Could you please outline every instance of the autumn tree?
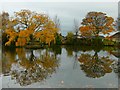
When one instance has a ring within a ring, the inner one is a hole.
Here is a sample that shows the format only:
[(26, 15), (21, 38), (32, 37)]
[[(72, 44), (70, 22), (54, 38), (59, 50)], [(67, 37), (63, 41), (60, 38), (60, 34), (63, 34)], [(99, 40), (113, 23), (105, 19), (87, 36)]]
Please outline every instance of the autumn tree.
[(28, 10), (22, 10), (18, 12), (15, 12), (15, 14), (13, 18), (12, 17), (9, 23), (6, 32), (9, 38), (9, 41), (4, 45), (11, 45), (11, 42), (15, 41), (16, 42), (16, 46), (25, 46), (27, 42), (35, 40), (40, 40), (38, 41), (43, 42), (50, 45), (50, 41), (51, 42), (55, 40), (55, 35), (58, 31), (58, 28), (56, 28), (55, 23), (50, 19), (48, 15), (42, 13), (38, 13)]
[(9, 16), (8, 12), (2, 12), (0, 15), (0, 34), (2, 35), (0, 35), (2, 38), (2, 44), (6, 44), (4, 43), (8, 41), (7, 33), (6, 35), (5, 31), (7, 28), (9, 20)]
[(113, 25), (114, 19), (113, 18), (108, 16), (104, 13), (100, 12), (89, 12), (84, 19), (83, 19), (81, 24), (83, 25), (79, 28), (82, 36), (99, 36), (100, 33), (104, 34), (108, 34), (113, 31), (114, 31), (114, 29)]
[(0, 28), (2, 31), (2, 33), (5, 29), (6, 30), (9, 20), (9, 14), (6, 12), (2, 12), (2, 14), (0, 14), (0, 19), (1, 25), (0, 23)]

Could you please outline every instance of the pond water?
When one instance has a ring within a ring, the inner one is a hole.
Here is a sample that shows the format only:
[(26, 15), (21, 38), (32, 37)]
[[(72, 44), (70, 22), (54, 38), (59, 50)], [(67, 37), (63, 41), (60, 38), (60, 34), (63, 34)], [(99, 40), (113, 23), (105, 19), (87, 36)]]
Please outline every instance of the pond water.
[(117, 88), (118, 86), (118, 73), (115, 72), (116, 63), (118, 62), (118, 55), (116, 55), (117, 49), (116, 49), (112, 47), (103, 47), (99, 49), (98, 47), (92, 47), (76, 46), (72, 46), (68, 45), (70, 46), (55, 46), (51, 48), (41, 49), (30, 49), (18, 48), (10, 50), (6, 49), (3, 49), (2, 58), (2, 87), (5, 88), (56, 88)]

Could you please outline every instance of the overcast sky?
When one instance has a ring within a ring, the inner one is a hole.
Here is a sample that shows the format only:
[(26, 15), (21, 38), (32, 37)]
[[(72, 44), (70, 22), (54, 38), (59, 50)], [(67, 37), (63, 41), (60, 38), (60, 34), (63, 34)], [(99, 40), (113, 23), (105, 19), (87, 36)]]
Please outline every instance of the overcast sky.
[(82, 20), (88, 12), (94, 11), (103, 12), (107, 14), (108, 16), (112, 16), (115, 20), (118, 16), (118, 3), (116, 2), (14, 2), (10, 3), (12, 2), (7, 3), (9, 2), (5, 2), (3, 3), (2, 4), (2, 8), (0, 8), (0, 11), (5, 11), (9, 12), (10, 15), (14, 15), (12, 14), (16, 11), (20, 11), (22, 9), (27, 9), (38, 12), (42, 12), (47, 13), (52, 19), (56, 14), (59, 18), (61, 23), (61, 31), (63, 35), (66, 35), (68, 31), (73, 31), (74, 21), (74, 19), (78, 20), (79, 24), (80, 24)]

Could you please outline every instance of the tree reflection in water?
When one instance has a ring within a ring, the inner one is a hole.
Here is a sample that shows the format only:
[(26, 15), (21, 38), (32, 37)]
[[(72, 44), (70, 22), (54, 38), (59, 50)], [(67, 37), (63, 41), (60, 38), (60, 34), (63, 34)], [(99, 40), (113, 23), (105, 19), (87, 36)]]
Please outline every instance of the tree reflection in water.
[(97, 52), (95, 52), (95, 54), (93, 56), (89, 54), (81, 54), (79, 58), (77, 59), (80, 61), (80, 65), (81, 69), (85, 72), (87, 77), (95, 78), (99, 78), (103, 76), (107, 73), (111, 73), (112, 71), (112, 67), (111, 66), (114, 61), (114, 60), (109, 59), (109, 57), (106, 57), (102, 56), (104, 57), (99, 57)]
[(119, 60), (115, 62), (112, 66), (113, 70), (116, 74), (118, 77), (119, 79), (120, 77), (120, 61)]
[(12, 66), (8, 68), (11, 68), (10, 74), (12, 77), (12, 79), (16, 79), (17, 83), (18, 83), (22, 86), (24, 86), (29, 85), (33, 83), (42, 81), (43, 80), (52, 75), (52, 73), (54, 73), (59, 64), (59, 59), (57, 59), (55, 55), (53, 54), (55, 53), (49, 53), (48, 51), (42, 52), (44, 53), (39, 56), (41, 57), (36, 57), (33, 52), (33, 50), (30, 51), (30, 56), (28, 57), (26, 57), (26, 53), (24, 49), (22, 48), (18, 48), (17, 50), (16, 48), (17, 57), (18, 55), (18, 60), (17, 60), (13, 63), (12, 61), (11, 65)]
[[(63, 54), (67, 53), (67, 57), (72, 57), (72, 60), (74, 60), (73, 65), (73, 69), (76, 69), (78, 64), (78, 60), (79, 60), (81, 69), (83, 70), (86, 75), (87, 76), (93, 78), (99, 78), (103, 76), (108, 73), (110, 73), (112, 72), (112, 68), (111, 66), (115, 63), (114, 61), (116, 60), (112, 60), (108, 57), (102, 57), (98, 56), (98, 52), (99, 52), (103, 49), (99, 48), (89, 47), (71, 46), (63, 46), (61, 47), (57, 46), (55, 47), (49, 48), (41, 50), (26, 50), (22, 48), (17, 48), (16, 51), (11, 50), (13, 51), (4, 50), (2, 58), (2, 73), (5, 75), (11, 75), (12, 77), (12, 79), (16, 79), (17, 82), (22, 86), (29, 85), (33, 83), (43, 81), (47, 78), (51, 76), (56, 70), (59, 65), (59, 55), (63, 55)], [(94, 49), (95, 53), (94, 55), (89, 54), (85, 54), (90, 52), (93, 51)], [(66, 50), (66, 52), (64, 52), (60, 49)], [(84, 53), (82, 54), (79, 57), (79, 53)], [(106, 51), (106, 50), (107, 49), (103, 50)], [(48, 50), (50, 51), (47, 51)], [(116, 67), (116, 64), (115, 65)]]
[[(6, 50), (3, 49), (2, 54), (3, 52), (2, 57), (2, 74), (5, 76), (9, 75), (10, 69), (12, 64), (15, 63), (15, 57), (16, 55), (15, 50), (10, 51), (12, 50), (8, 50), (4, 49)], [(11, 54), (11, 52), (12, 52), (12, 53)]]
[(112, 64), (112, 68), (114, 72), (115, 72), (119, 79), (120, 77), (120, 59), (119, 61), (120, 57), (120, 48), (116, 47), (108, 47), (110, 48), (106, 47), (105, 48), (108, 52), (110, 54), (116, 57), (118, 60), (117, 60)]

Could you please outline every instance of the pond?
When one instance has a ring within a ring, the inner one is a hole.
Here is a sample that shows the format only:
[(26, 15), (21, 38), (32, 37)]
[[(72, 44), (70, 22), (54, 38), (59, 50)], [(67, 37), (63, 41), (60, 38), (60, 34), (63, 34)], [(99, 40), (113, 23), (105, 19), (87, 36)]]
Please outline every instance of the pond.
[(116, 71), (119, 56), (117, 54), (116, 56), (117, 49), (113, 47), (107, 47), (97, 48), (99, 47), (72, 46), (68, 45), (70, 46), (54, 46), (50, 48), (42, 49), (32, 49), (18, 48), (10, 50), (8, 49), (3, 48), (2, 59), (2, 87), (5, 88), (117, 88), (118, 86), (118, 74)]

